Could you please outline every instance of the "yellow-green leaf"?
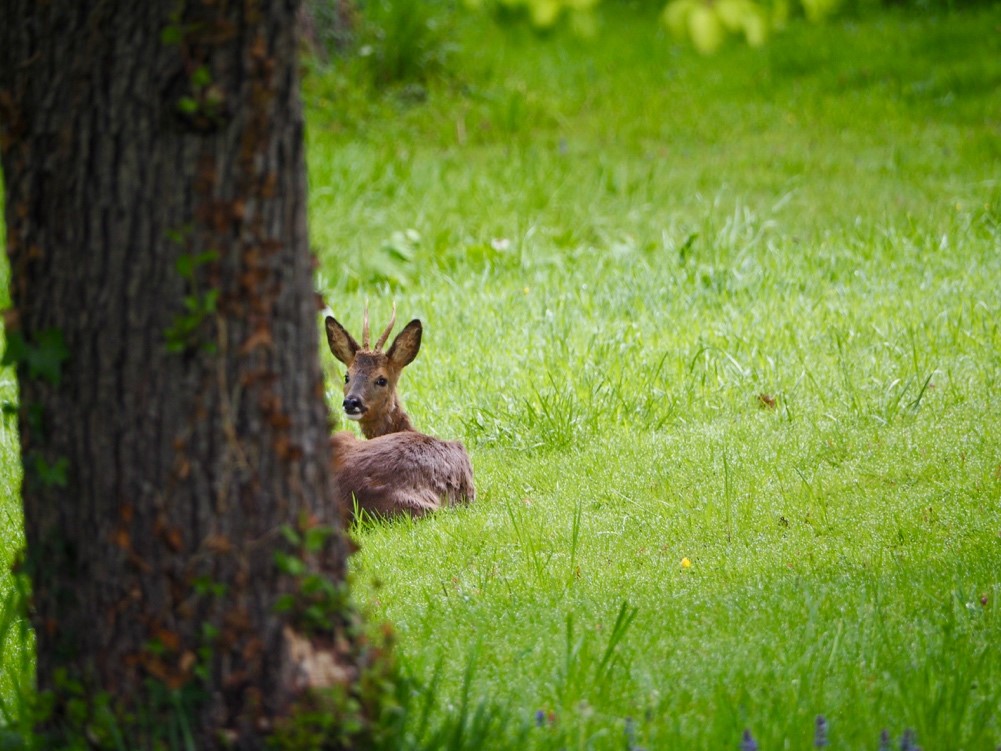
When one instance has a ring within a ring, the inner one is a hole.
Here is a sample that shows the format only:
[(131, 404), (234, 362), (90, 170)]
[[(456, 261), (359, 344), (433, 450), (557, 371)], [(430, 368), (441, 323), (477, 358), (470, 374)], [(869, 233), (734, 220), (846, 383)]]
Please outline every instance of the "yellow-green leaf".
[(822, 21), (837, 10), (839, 4), (839, 0), (801, 0), (805, 14), (810, 21), (816, 23)]
[(533, 24), (540, 28), (548, 28), (553, 26), (557, 20), (562, 7), (558, 0), (533, 0), (530, 6), (530, 12)]
[(756, 47), (763, 45), (767, 38), (768, 34), (768, 26), (767, 21), (763, 13), (759, 12), (754, 12), (744, 21), (744, 32), (745, 38), (749, 46)]
[(734, 33), (741, 32), (744, 28), (746, 18), (754, 13), (754, 7), (749, 0), (720, 0), (715, 4), (715, 8), (720, 21), (727, 30)]
[(714, 9), (700, 4), (693, 8), (688, 17), (688, 28), (691, 40), (697, 51), (705, 55), (711, 54), (718, 50), (725, 39), (725, 29)]
[(673, 0), (665, 6), (661, 16), (662, 22), (676, 40), (683, 41), (688, 38), (688, 15), (698, 4), (696, 0)]

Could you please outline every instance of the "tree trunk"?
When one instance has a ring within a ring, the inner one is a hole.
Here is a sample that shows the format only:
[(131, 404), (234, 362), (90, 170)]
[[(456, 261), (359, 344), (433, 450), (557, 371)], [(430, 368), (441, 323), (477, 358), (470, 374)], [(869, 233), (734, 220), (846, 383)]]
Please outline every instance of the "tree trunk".
[[(316, 324), (317, 305), (306, 233), (306, 187), (296, 53), (295, 3), (254, 0), (2, 0), (0, 18), (0, 136), (13, 307), (7, 316), (8, 360), (18, 365), (27, 571), (32, 581), (38, 686), (56, 697), (48, 733), (74, 733), (67, 706), (84, 701), (88, 738), (112, 731), (97, 722), (101, 704), (130, 713), (137, 744), (152, 747), (158, 733), (191, 732), (196, 748), (257, 748), (303, 689), (352, 682), (359, 668), (342, 587), (347, 546), (335, 514)], [(328, 597), (306, 617), (300, 586), (307, 575), (326, 582)]]

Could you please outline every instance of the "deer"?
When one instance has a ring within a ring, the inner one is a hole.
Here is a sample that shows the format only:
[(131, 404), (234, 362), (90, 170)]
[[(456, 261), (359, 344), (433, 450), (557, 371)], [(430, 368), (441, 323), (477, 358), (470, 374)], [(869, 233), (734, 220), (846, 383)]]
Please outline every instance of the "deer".
[(417, 518), (444, 507), (473, 501), (475, 497), (471, 463), (462, 442), (442, 440), (417, 431), (405, 410), (396, 389), (402, 370), (414, 360), (420, 350), (423, 328), (420, 320), (413, 319), (399, 332), (386, 352), (382, 351), (396, 323), (395, 303), (389, 323), (374, 345), (370, 346), (368, 311), (366, 304), (361, 346), (331, 314), (325, 317), (325, 329), (329, 347), (335, 358), (346, 366), (343, 407), (345, 417), (359, 424), (365, 440), (359, 439), (352, 431), (337, 431), (330, 439), (340, 509), (350, 518), (356, 508), (376, 517), (410, 516)]

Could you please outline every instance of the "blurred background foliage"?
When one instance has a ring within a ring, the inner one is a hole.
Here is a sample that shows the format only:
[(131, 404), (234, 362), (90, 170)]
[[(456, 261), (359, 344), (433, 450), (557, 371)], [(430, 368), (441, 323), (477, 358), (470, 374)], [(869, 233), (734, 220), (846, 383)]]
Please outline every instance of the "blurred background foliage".
[(729, 41), (736, 40), (752, 46), (764, 45), (773, 34), (783, 31), (793, 19), (802, 18), (811, 23), (821, 23), (837, 15), (859, 16), (893, 7), (915, 13), (950, 11), (965, 7), (997, 5), (997, 0), (666, 0), (564, 0), (306, 0), (301, 17), (307, 43), (320, 61), (328, 61), (335, 56), (356, 56), (377, 85), (415, 84), (447, 69), (453, 37), (451, 30), (460, 15), (479, 14), (504, 27), (526, 26), (543, 35), (564, 26), (585, 39), (601, 31), (595, 15), (600, 6), (609, 12), (659, 12), (659, 21), (677, 43), (688, 44), (704, 55), (712, 54)]

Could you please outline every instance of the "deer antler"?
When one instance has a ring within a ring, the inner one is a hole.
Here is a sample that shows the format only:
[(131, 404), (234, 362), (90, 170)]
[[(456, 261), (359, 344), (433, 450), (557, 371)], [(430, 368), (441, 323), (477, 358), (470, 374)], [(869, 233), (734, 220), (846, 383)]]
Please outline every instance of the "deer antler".
[(395, 324), (396, 314), (396, 304), (394, 300), (390, 321), (386, 328), (376, 343), (374, 349), (375, 351), (379, 351), (388, 339)]
[(369, 326), (368, 305), (368, 301), (366, 300), (364, 311), (362, 338), (362, 349), (368, 350), (369, 346)]

